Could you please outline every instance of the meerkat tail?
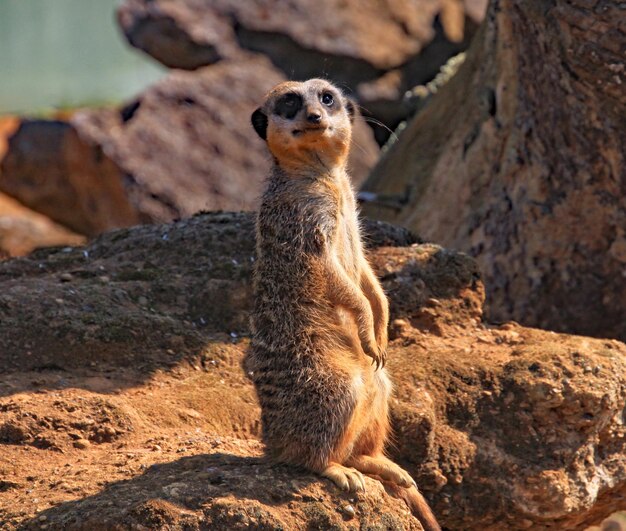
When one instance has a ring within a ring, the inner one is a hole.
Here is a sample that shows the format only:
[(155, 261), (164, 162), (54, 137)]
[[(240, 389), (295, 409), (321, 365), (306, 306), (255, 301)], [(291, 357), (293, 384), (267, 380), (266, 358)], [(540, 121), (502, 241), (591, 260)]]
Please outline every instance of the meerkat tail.
[(383, 481), (385, 489), (392, 495), (403, 500), (407, 505), (412, 513), (420, 522), (425, 531), (441, 531), (441, 527), (425, 499), (416, 487), (405, 488), (391, 482)]

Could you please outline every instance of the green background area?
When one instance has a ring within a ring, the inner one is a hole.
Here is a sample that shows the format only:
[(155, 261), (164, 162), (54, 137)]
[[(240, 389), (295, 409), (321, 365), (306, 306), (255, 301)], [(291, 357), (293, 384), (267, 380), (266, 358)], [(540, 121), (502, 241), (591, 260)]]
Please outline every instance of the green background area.
[(147, 56), (129, 47), (117, 26), (114, 13), (118, 0), (0, 0), (0, 113), (34, 111), (120, 101), (129, 98), (163, 75), (165, 70)]

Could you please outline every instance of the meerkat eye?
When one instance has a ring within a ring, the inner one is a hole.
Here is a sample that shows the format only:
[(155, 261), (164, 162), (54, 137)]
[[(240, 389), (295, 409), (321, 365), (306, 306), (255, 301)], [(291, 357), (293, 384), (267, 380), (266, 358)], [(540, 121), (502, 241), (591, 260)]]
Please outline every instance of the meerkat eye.
[(321, 101), (324, 105), (329, 106), (330, 106), (334, 103), (334, 99), (332, 94), (328, 92), (324, 92), (321, 97)]

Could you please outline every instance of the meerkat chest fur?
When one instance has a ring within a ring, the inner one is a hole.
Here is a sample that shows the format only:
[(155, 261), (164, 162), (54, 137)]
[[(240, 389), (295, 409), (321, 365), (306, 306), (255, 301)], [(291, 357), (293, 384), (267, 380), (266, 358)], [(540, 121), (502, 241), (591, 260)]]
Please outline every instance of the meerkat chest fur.
[(363, 254), (358, 216), (355, 197), (352, 187), (347, 174), (343, 171), (337, 178), (339, 189), (340, 191), (337, 203), (337, 222), (336, 239), (333, 243), (333, 251), (336, 255), (337, 259), (343, 266), (350, 276), (355, 280), (359, 279), (360, 271), (360, 264), (364, 258)]
[(251, 316), (255, 342), (281, 352), (295, 351), (297, 356), (312, 350), (303, 347), (330, 337), (336, 338), (353, 332), (344, 330), (348, 321), (342, 317), (343, 309), (332, 302), (329, 286), (332, 282), (325, 273), (330, 262), (337, 264), (357, 287), (363, 260), (355, 197), (346, 168), (351, 139), (354, 106), (336, 87), (324, 80), (315, 79), (304, 82), (287, 82), (277, 86), (267, 95), (265, 103), (252, 114), (252, 122), (257, 133), (264, 139), (275, 162), (257, 217), (257, 262), (255, 268), (255, 310)]

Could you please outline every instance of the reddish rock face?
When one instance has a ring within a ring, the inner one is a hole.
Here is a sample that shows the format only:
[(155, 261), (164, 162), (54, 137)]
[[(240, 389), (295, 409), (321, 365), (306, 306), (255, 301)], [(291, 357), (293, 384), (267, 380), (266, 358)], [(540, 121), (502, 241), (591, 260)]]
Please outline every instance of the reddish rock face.
[(623, 76), (623, 13), (613, 3), (556, 2), (544, 11), (531, 2), (495, 2), (460, 71), (409, 124), (365, 185), (367, 191), (409, 198), (398, 210), (372, 205), (364, 209), (367, 215), (406, 226), (431, 241), (471, 253), (479, 262), (487, 290), (487, 313), (496, 321), (511, 319), (533, 326), (600, 337), (626, 338), (626, 143), (624, 108), (626, 104)]
[(143, 219), (131, 207), (124, 190), (121, 171), (104, 153), (101, 146), (84, 142), (75, 129), (63, 121), (24, 120), (8, 142), (7, 153), (0, 164), (0, 189), (33, 210), (37, 211), (82, 234), (92, 235), (107, 229), (126, 226), (138, 223)]
[[(164, 221), (190, 216), (201, 210), (251, 210), (255, 208), (270, 167), (269, 155), (263, 141), (257, 137), (250, 123), (250, 115), (262, 101), (266, 92), (285, 78), (266, 59), (257, 56), (235, 61), (225, 62), (193, 72), (173, 72), (123, 108), (79, 111), (67, 122), (25, 121), (9, 142), (8, 151), (1, 167), (0, 188), (34, 209), (81, 233), (92, 235), (114, 228), (145, 222)], [(359, 117), (355, 123), (354, 143), (349, 164), (356, 187), (362, 182), (377, 159), (379, 150), (370, 128)]]
[[(8, 257), (25, 255), (37, 248), (64, 245), (79, 245), (84, 242), (84, 237), (70, 231), (66, 228), (53, 222), (47, 217), (26, 207), (5, 194), (0, 193), (0, 259)], [(8, 147), (8, 140), (18, 129), (22, 121), (19, 117), (13, 116), (0, 117), (0, 161), (4, 156)]]
[(0, 256), (18, 256), (25, 255), (38, 248), (57, 246), (74, 246), (82, 244), (86, 241), (84, 237), (74, 233), (62, 226), (53, 222), (45, 216), (23, 206), (12, 198), (0, 193)]
[(0, 117), (0, 161), (4, 156), (7, 149), (8, 138), (13, 135), (19, 126), (21, 121), (20, 117), (8, 115), (10, 116)]

